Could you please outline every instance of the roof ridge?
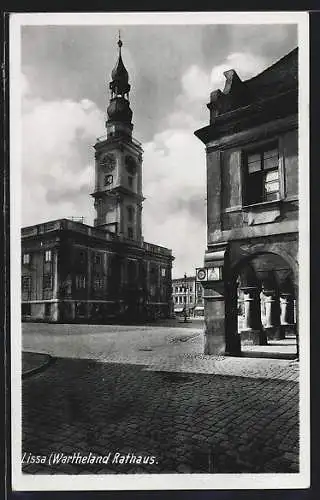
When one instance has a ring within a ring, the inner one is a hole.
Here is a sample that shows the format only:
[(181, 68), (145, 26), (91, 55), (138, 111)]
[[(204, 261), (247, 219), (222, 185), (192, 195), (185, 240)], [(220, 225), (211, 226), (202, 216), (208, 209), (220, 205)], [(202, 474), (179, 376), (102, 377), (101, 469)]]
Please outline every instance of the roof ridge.
[(270, 70), (284, 62), (285, 60), (290, 58), (291, 57), (292, 57), (295, 52), (298, 52), (298, 46), (297, 46), (289, 52), (276, 61), (271, 65), (266, 68), (261, 72), (254, 76), (249, 79), (243, 81), (244, 83), (248, 83), (260, 77), (267, 72), (270, 72)]

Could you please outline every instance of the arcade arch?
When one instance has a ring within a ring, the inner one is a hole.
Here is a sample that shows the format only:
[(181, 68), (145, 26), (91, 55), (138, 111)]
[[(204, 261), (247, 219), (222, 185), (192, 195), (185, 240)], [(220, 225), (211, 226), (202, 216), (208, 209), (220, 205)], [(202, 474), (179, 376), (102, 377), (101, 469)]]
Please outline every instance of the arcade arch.
[(267, 252), (252, 255), (243, 259), (233, 268), (231, 284), (230, 303), (230, 318), (228, 323), (232, 330), (237, 332), (240, 337), (241, 344), (267, 345), (268, 341), (284, 339), (288, 337), (297, 336), (297, 286), (295, 273), (288, 261), (278, 254)]

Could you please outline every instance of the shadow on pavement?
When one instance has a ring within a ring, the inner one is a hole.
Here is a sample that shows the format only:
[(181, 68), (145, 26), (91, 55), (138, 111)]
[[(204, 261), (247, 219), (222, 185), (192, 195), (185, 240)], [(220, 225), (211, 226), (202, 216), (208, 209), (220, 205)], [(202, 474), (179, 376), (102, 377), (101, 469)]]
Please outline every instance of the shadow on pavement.
[[(23, 452), (47, 457), (52, 453), (61, 453), (68, 457), (92, 455), (110, 457), (106, 463), (73, 463), (59, 463), (54, 465), (30, 463), (23, 463), (23, 472), (31, 474), (62, 474), (174, 473), (283, 472), (298, 472), (298, 433), (298, 384), (291, 381), (259, 379), (218, 375), (157, 372), (146, 371), (144, 366), (104, 363), (87, 360), (57, 358), (45, 371), (25, 380), (22, 387), (22, 414)], [(120, 464), (116, 454), (124, 458)]]

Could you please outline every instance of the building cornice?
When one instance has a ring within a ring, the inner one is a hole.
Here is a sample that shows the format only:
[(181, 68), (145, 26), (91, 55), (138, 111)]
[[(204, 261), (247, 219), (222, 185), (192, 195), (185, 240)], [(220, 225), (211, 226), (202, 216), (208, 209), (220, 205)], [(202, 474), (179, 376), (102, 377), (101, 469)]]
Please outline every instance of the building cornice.
[(274, 120), (246, 130), (209, 141), (206, 146), (208, 152), (224, 149), (242, 146), (250, 142), (262, 141), (267, 140), (279, 134), (298, 128), (298, 115), (296, 114), (280, 119)]
[(298, 95), (297, 88), (288, 92), (277, 95), (265, 100), (256, 102), (223, 114), (216, 117), (211, 124), (195, 131), (195, 135), (206, 145), (213, 142), (217, 143), (227, 137), (243, 132), (268, 123), (282, 119), (285, 119), (291, 115), (297, 115), (298, 111)]

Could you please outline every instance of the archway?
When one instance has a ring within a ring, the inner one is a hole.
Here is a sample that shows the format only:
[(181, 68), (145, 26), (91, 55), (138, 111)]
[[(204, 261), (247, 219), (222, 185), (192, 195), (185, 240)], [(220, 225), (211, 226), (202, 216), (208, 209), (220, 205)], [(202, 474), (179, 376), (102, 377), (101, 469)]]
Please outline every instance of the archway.
[(240, 338), (242, 352), (246, 351), (259, 352), (259, 348), (249, 346), (261, 346), (260, 351), (278, 354), (286, 353), (295, 355), (298, 351), (297, 318), (297, 283), (295, 283), (295, 276), (290, 264), (280, 255), (269, 252), (255, 254), (242, 260), (233, 269), (231, 284), (230, 311), (231, 318), (229, 322), (237, 332)]

